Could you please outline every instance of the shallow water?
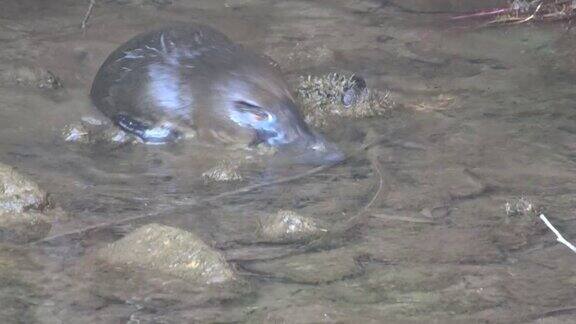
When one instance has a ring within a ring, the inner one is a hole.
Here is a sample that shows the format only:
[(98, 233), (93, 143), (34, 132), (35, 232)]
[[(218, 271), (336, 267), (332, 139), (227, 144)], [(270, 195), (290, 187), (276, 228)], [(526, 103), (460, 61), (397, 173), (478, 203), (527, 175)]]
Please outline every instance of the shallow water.
[[(73, 1), (10, 0), (0, 9), (0, 73), (22, 66), (42, 67), (61, 77), (65, 89), (56, 92), (2, 82), (0, 88), (0, 162), (13, 165), (39, 183), (69, 215), (55, 222), (51, 235), (147, 214), (151, 217), (113, 227), (67, 236), (35, 246), (0, 246), (0, 263), (9, 262), (16, 270), (0, 277), (0, 323), (140, 323), (257, 322), (302, 323), (407, 322), (570, 323), (575, 315), (576, 256), (555, 241), (554, 236), (532, 216), (506, 216), (505, 204), (525, 196), (545, 212), (567, 238), (576, 238), (575, 207), (576, 91), (572, 83), (576, 65), (572, 58), (574, 33), (564, 25), (522, 25), (503, 28), (478, 28), (478, 21), (453, 22), (449, 13), (428, 14), (403, 10), (386, 1), (300, 1), (228, 0), (175, 1), (162, 7), (149, 4), (163, 1), (99, 1), (84, 34), (78, 29), (88, 3)], [(225, 192), (303, 171), (285, 167), (242, 170), (247, 180), (241, 184), (206, 185), (200, 177), (219, 157), (195, 154), (192, 148), (138, 145), (115, 148), (99, 145), (85, 146), (63, 142), (60, 130), (84, 116), (100, 116), (86, 99), (90, 83), (99, 65), (116, 46), (140, 31), (174, 21), (197, 21), (210, 24), (237, 41), (269, 55), (279, 62), (294, 85), (300, 75), (344, 70), (361, 74), (372, 88), (389, 89), (401, 107), (390, 116), (360, 121), (344, 121), (324, 133), (350, 154), (374, 138), (384, 135), (388, 139), (335, 167), (301, 180), (195, 204)], [(92, 252), (121, 237), (123, 233), (151, 221), (191, 230), (224, 254), (247, 284), (233, 291), (169, 290), (135, 284), (93, 268)], [(255, 235), (259, 216), (290, 208), (313, 218), (328, 229), (345, 229), (318, 247), (303, 249), (301, 245), (261, 243)], [(291, 264), (307, 265), (304, 271)], [(369, 204), (367, 212), (354, 217)]]

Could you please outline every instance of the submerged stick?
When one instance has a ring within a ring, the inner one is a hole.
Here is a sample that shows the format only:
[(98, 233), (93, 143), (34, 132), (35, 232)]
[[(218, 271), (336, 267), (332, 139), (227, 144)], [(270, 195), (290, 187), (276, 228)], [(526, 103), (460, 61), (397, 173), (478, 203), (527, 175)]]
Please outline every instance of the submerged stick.
[(384, 186), (384, 177), (377, 158), (372, 157), (368, 157), (372, 168), (378, 177), (378, 186), (374, 194), (368, 203), (361, 208), (356, 214), (341, 224), (334, 226), (330, 229), (321, 237), (311, 242), (298, 251), (303, 252), (316, 249), (325, 245), (331, 240), (347, 232), (357, 224), (362, 223), (360, 222), (371, 215), (368, 212), (380, 196)]
[(452, 20), (458, 20), (472, 18), (477, 18), (482, 17), (493, 16), (506, 13), (513, 11), (513, 9), (509, 8), (498, 8), (494, 9), (468, 14), (451, 17)]
[(558, 242), (566, 246), (574, 252), (576, 253), (576, 247), (573, 245), (563, 237), (560, 233), (549, 221), (544, 214), (540, 214), (539, 218), (543, 221), (548, 228), (556, 235), (557, 239)]
[[(524, 5), (524, 7), (512, 6), (502, 12), (490, 11), (486, 13), (482, 12), (474, 13), (468, 15), (453, 17), (453, 19), (461, 19), (479, 17), (496, 16), (496, 18), (482, 25), (484, 27), (502, 25), (508, 25), (521, 24), (533, 21), (553, 21), (569, 19), (576, 17), (576, 3), (572, 0), (534, 0)], [(493, 12), (496, 14), (491, 14)]]
[(372, 214), (371, 216), (375, 218), (381, 219), (387, 221), (398, 221), (412, 223), (434, 224), (437, 224), (437, 222), (433, 220), (414, 217), (406, 216), (401, 216), (385, 214)]
[[(131, 222), (156, 217), (169, 212), (173, 212), (179, 209), (197, 206), (215, 201), (232, 196), (250, 192), (267, 187), (292, 182), (298, 180), (317, 174), (344, 162), (350, 159), (350, 157), (362, 152), (388, 139), (388, 136), (380, 136), (358, 149), (355, 153), (350, 155), (341, 161), (317, 167), (293, 176), (284, 177), (271, 181), (258, 184), (250, 185), (234, 190), (222, 193), (218, 195), (195, 201), (180, 203), (170, 209), (163, 205), (156, 210), (147, 214), (130, 217), (115, 221), (105, 223), (101, 223), (91, 226), (69, 231), (51, 236), (35, 241), (28, 243), (31, 245), (47, 242), (73, 235), (83, 234), (90, 231), (103, 229), (114, 226), (120, 225)], [(371, 200), (370, 204), (374, 203)]]
[(522, 20), (515, 22), (517, 24), (524, 23), (534, 19), (540, 10), (543, 4), (544, 3), (540, 3), (532, 14), (528, 17)]
[(96, 0), (90, 0), (90, 2), (86, 12), (83, 19), (81, 23), (81, 30), (84, 32), (86, 29), (88, 21), (89, 20), (96, 2)]

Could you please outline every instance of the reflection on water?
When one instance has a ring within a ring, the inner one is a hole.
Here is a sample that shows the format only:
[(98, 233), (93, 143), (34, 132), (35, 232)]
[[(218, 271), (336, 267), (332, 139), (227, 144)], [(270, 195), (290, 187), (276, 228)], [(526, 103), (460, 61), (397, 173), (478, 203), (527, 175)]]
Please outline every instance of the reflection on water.
[[(70, 214), (54, 222), (53, 235), (110, 222), (121, 222), (30, 246), (0, 245), (0, 323), (51, 323), (326, 322), (477, 321), (492, 322), (569, 321), (574, 315), (574, 256), (554, 242), (554, 237), (528, 215), (506, 215), (504, 205), (525, 196), (542, 208), (568, 238), (576, 238), (573, 214), (575, 206), (574, 150), (576, 146), (573, 32), (562, 25), (527, 25), (498, 28), (476, 28), (474, 21), (450, 21), (450, 14), (417, 13), (417, 1), (410, 1), (409, 8), (395, 7), (396, 1), (266, 1), (262, 0), (198, 1), (113, 1), (98, 3), (85, 36), (77, 28), (86, 8), (84, 2), (9, 1), (0, 17), (0, 73), (7, 75), (22, 66), (43, 67), (59, 77), (65, 89), (56, 92), (2, 77), (0, 92), (0, 161), (17, 167), (51, 193), (51, 199)], [(65, 143), (60, 130), (84, 116), (100, 117), (87, 100), (88, 87), (100, 63), (118, 44), (145, 29), (168, 22), (197, 20), (215, 26), (237, 41), (268, 54), (281, 64), (294, 86), (300, 75), (345, 71), (361, 74), (372, 88), (391, 89), (393, 98), (403, 106), (391, 115), (358, 121), (344, 120), (327, 128), (325, 135), (352, 155), (346, 162), (294, 181), (262, 187), (258, 185), (307, 172), (308, 167), (267, 164), (255, 160), (241, 166), (242, 182), (210, 183), (201, 175), (221, 160), (221, 153), (204, 147), (127, 145), (118, 147)], [(155, 222), (191, 231), (223, 254), (242, 280), (234, 287), (191, 287), (137, 272), (119, 273), (98, 268), (95, 252), (142, 225)], [(292, 210), (309, 217), (332, 236), (308, 246), (301, 243), (269, 244), (257, 234), (263, 218), (281, 210)], [(383, 135), (387, 139), (361, 152), (359, 147)], [(38, 74), (19, 72), (31, 81)], [(148, 215), (132, 222), (120, 220)]]

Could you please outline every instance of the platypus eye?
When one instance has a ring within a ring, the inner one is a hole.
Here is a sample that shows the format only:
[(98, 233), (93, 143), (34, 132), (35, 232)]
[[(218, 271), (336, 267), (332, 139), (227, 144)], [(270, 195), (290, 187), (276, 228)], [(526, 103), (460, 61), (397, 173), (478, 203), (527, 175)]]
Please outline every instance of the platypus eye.
[(252, 115), (258, 121), (260, 121), (265, 120), (270, 118), (270, 114), (264, 110), (264, 108), (252, 103), (244, 101), (235, 101), (234, 103), (236, 110), (237, 110), (242, 113), (248, 113)]

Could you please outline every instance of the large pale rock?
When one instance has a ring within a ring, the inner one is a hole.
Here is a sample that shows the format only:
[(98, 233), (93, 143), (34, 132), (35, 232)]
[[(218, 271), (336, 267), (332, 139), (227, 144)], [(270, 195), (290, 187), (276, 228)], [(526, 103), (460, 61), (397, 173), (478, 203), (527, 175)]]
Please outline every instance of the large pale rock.
[(223, 257), (194, 234), (177, 228), (156, 224), (149, 224), (140, 228), (123, 238), (98, 251), (99, 258), (108, 263), (119, 266), (134, 267), (180, 278), (198, 284), (213, 284), (229, 281), (235, 278), (234, 273)]
[(47, 194), (35, 183), (23, 175), (16, 171), (13, 167), (0, 163), (0, 242), (6, 242), (22, 244), (41, 239), (50, 233), (51, 225), (50, 218), (43, 213), (48, 205)]

